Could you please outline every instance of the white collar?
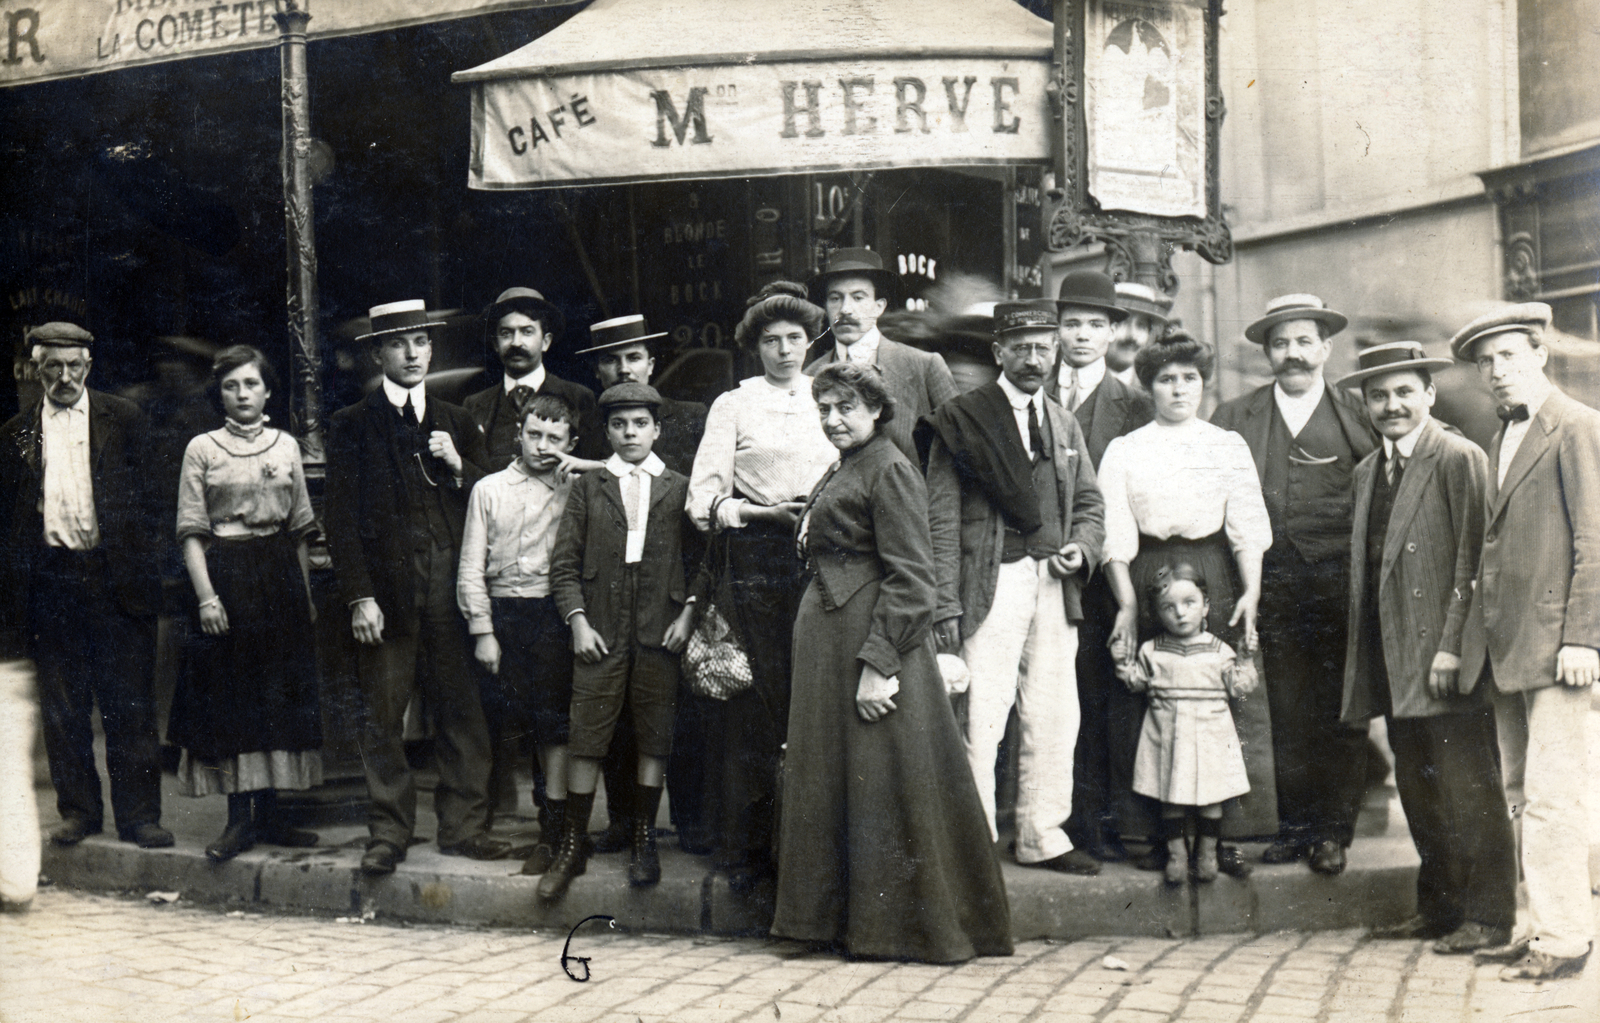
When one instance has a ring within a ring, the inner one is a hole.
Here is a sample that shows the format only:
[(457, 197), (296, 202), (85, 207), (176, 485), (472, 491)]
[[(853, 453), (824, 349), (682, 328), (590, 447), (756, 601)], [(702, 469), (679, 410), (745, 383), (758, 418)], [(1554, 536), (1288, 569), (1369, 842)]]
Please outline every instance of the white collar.
[(525, 386), (537, 393), (544, 383), (546, 376), (546, 370), (542, 363), (536, 369), (520, 378), (513, 378), (507, 373), (503, 379), (503, 387), (504, 393), (509, 394), (518, 386)]
[(1326, 389), (1325, 378), (1319, 373), (1316, 377), (1313, 385), (1302, 395), (1297, 397), (1288, 395), (1278, 383), (1273, 383), (1273, 392), (1275, 400), (1280, 408), (1298, 408), (1304, 410), (1313, 410), (1319, 404)]
[(426, 413), (426, 385), (425, 381), (408, 390), (385, 376), (382, 381), (382, 388), (389, 403), (398, 410), (404, 408), (408, 395), (413, 403), (419, 423)]
[(512, 483), (531, 481), (543, 483), (547, 488), (554, 490), (558, 487), (554, 473), (537, 474), (529, 471), (519, 456), (513, 458), (508, 468), (517, 478), (513, 479)]
[(1529, 417), (1527, 421), (1521, 424), (1515, 423), (1508, 424), (1508, 428), (1521, 425), (1524, 429), (1538, 414), (1555, 388), (1551, 386), (1546, 388), (1542, 396), (1535, 400), (1526, 402)]
[[(1076, 368), (1080, 396), (1086, 395), (1094, 390), (1102, 381), (1108, 372), (1105, 360), (1101, 358), (1086, 366)], [(1069, 388), (1074, 368), (1066, 360), (1062, 360), (1058, 372), (1058, 381), (1063, 390)]]
[(835, 348), (836, 361), (860, 361), (851, 359), (849, 353), (860, 353), (866, 355), (865, 362), (870, 363), (876, 363), (876, 356), (882, 336), (876, 325), (853, 344), (847, 346), (837, 340)]
[(1431, 417), (1429, 413), (1424, 413), (1422, 419), (1414, 429), (1396, 441), (1384, 436), (1383, 441), (1386, 458), (1393, 459), (1395, 451), (1398, 447), (1400, 457), (1404, 459), (1410, 459), (1420, 438), (1421, 433)]
[(70, 405), (64, 406), (57, 404), (47, 396), (44, 398), (45, 408), (52, 415), (65, 412), (74, 411), (87, 415), (88, 409), (88, 390), (86, 386), (81, 392), (78, 399)]
[[(623, 460), (620, 455), (614, 454), (605, 462), (605, 468), (616, 477), (620, 479), (630, 474), (634, 465)], [(653, 477), (659, 477), (665, 468), (664, 464), (655, 453), (651, 452), (643, 462), (637, 466)]]
[(1019, 412), (1025, 410), (1029, 404), (1033, 404), (1035, 408), (1042, 411), (1044, 392), (1043, 386), (1031, 395), (1024, 392), (1014, 384), (1002, 373), (998, 378), (998, 383), (1013, 409)]

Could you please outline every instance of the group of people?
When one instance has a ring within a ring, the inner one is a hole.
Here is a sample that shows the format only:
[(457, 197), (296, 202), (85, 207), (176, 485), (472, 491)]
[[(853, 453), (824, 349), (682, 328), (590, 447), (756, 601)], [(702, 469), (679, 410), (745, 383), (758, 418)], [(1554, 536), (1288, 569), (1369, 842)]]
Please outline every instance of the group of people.
[[(809, 286), (776, 281), (752, 298), (734, 337), (762, 369), (706, 407), (662, 397), (650, 384), (658, 338), (637, 314), (596, 323), (589, 332), (600, 397), (543, 365), (564, 327), (561, 311), (532, 288), (507, 289), (482, 317), (505, 378), (457, 407), (427, 393), (434, 321), (419, 300), (373, 307), (368, 344), (380, 386), (331, 418), (323, 528), (356, 647), (371, 830), (361, 871), (391, 873), (414, 841), (417, 784), (403, 744), (405, 709), (420, 692), (434, 738), (440, 852), (496, 860), (511, 847), (489, 833), (498, 797), (531, 748), (541, 839), (523, 864), (543, 900), (559, 900), (595, 852), (628, 850), (631, 885), (659, 880), (655, 825), (665, 788), (681, 846), (710, 856), (737, 888), (775, 881), (774, 934), (835, 945), (852, 954), (948, 962), (1011, 951), (997, 818), (996, 759), (1013, 709), (1017, 722), (1016, 862), (1082, 876), (1127, 858), (1176, 885), (1250, 871), (1233, 839), (1269, 839), (1261, 860), (1341, 873), (1365, 786), (1368, 719), (1386, 716), (1398, 790), (1421, 858), (1416, 917), (1383, 934), (1435, 939), (1434, 951), (1506, 960), (1506, 977), (1552, 978), (1580, 970), (1589, 950), (1583, 714), (1600, 657), (1600, 415), (1564, 395), (1545, 377), (1549, 307), (1511, 304), (1471, 322), (1451, 342), (1455, 359), (1475, 365), (1507, 422), (1488, 454), (1430, 415), (1442, 361), (1410, 341), (1365, 348), (1356, 372), (1330, 385), (1322, 370), (1347, 319), (1310, 294), (1276, 298), (1244, 334), (1261, 346), (1275, 381), (1199, 417), (1216, 353), (1167, 321), (1159, 295), (1088, 270), (1065, 275), (1056, 298), (999, 302), (971, 366), (891, 340), (877, 328), (897, 281), (870, 249), (841, 249)], [(86, 387), (93, 339), (81, 326), (51, 322), (29, 335), (45, 396), (2, 429), (0, 481), (12, 489), (11, 559), (21, 573), (65, 845), (103, 826), (87, 714), (102, 706), (118, 834), (142, 845), (164, 845), (149, 690), (151, 587), (137, 409)], [(262, 353), (240, 345), (217, 354), (212, 383), (227, 421), (186, 450), (176, 518), (200, 633), (188, 649), (169, 728), (186, 794), (228, 793), (228, 827), (206, 853), (220, 862), (254, 845), (315, 842), (282, 820), (274, 793), (318, 784), (321, 768), (306, 535), (315, 527), (297, 446), (263, 415), (276, 380)], [(690, 652), (711, 624), (731, 638), (745, 678), (732, 692), (691, 685)], [(1524, 787), (1520, 863), (1529, 891), (1528, 926), (1514, 930), (1518, 854), (1504, 789), (1500, 745)], [(598, 836), (588, 832), (601, 776), (611, 821)]]

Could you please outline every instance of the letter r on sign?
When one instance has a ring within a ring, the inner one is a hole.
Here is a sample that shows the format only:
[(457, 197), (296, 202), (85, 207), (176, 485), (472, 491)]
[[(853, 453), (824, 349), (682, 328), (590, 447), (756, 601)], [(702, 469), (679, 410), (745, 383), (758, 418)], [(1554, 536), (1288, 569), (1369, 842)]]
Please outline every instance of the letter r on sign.
[[(39, 25), (39, 11), (33, 8), (21, 8), (13, 12), (6, 12), (8, 42), (7, 55), (2, 62), (6, 65), (20, 64), (22, 60), (18, 53), (21, 44), (26, 43), (29, 49), (29, 55), (34, 63), (42, 63), (45, 59), (36, 38)], [(21, 27), (26, 21), (26, 28)]]

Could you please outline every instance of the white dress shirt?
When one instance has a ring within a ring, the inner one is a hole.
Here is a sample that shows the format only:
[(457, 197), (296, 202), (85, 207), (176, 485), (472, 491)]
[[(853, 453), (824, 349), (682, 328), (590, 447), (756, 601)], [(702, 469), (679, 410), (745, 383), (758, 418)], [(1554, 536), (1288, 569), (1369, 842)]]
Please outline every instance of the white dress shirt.
[(1305, 394), (1297, 397), (1288, 395), (1279, 384), (1273, 384), (1273, 393), (1276, 405), (1290, 431), (1291, 436), (1298, 436), (1314, 413), (1324, 394), (1326, 387), (1324, 378), (1319, 374), (1314, 383)]
[[(1414, 429), (1397, 440), (1392, 440), (1386, 437), (1383, 438), (1386, 466), (1393, 463), (1397, 449), (1399, 453), (1399, 457), (1402, 462), (1408, 462), (1412, 456), (1420, 435), (1430, 416), (1424, 412), (1422, 419)], [(1393, 482), (1392, 471), (1389, 476), (1389, 482)]]
[(41, 412), (41, 446), (44, 470), (40, 509), (43, 515), (44, 538), (47, 545), (77, 551), (89, 551), (98, 545), (100, 537), (94, 503), (90, 458), (88, 393), (86, 388), (71, 406), (60, 406), (46, 397)]
[(1030, 457), (1043, 453), (1032, 451), (1028, 427), (1028, 409), (1031, 404), (1034, 408), (1043, 437), (1045, 413), (1044, 406), (1045, 395), (1043, 386), (1031, 395), (1020, 390), (1002, 373), (998, 379), (998, 383), (1012, 407), (1015, 421), (1022, 441), (1023, 449), (1029, 453)]
[(403, 387), (384, 376), (382, 383), (382, 388), (387, 399), (395, 409), (402, 411), (408, 397), (412, 402), (418, 423), (422, 422), (425, 416), (427, 399), (425, 381), (409, 389)]
[(623, 460), (620, 455), (614, 454), (605, 462), (605, 469), (622, 481), (622, 491), (625, 505), (628, 497), (627, 477), (637, 474), (638, 484), (635, 506), (631, 509), (624, 508), (629, 520), (624, 557), (624, 564), (635, 564), (642, 560), (650, 499), (651, 479), (660, 475), (665, 468), (664, 464), (653, 451), (644, 461), (636, 465)]
[(836, 341), (835, 353), (836, 361), (863, 364), (875, 364), (881, 335), (877, 328), (873, 327), (852, 345), (846, 346)]
[(520, 378), (514, 378), (507, 374), (503, 377), (503, 392), (508, 395), (518, 386), (525, 386), (538, 393), (546, 378), (546, 371), (542, 362), (536, 369)]
[(519, 457), (504, 470), (485, 477), (474, 486), (469, 499), (461, 545), (457, 589), (458, 604), (473, 635), (493, 633), (491, 598), (541, 599), (549, 595), (549, 568), (558, 528), (570, 494), (571, 482), (563, 482), (556, 473), (530, 474)]
[(1518, 422), (1505, 423), (1497, 467), (1497, 487), (1503, 487), (1509, 467), (1527, 434), (1533, 420), (1538, 414), (1550, 393), (1547, 389), (1545, 394), (1536, 400), (1527, 402), (1528, 419)]
[[(690, 475), (688, 513), (701, 531), (744, 527), (745, 497), (760, 507), (804, 500), (829, 466), (838, 459), (838, 452), (822, 429), (811, 391), (811, 378), (802, 375), (782, 388), (760, 376), (744, 379), (739, 386), (718, 396), (711, 406)], [(736, 488), (743, 497), (731, 497)]]
[[(1060, 364), (1058, 371), (1058, 382), (1063, 406), (1073, 411), (1087, 401), (1107, 374), (1107, 367), (1103, 358), (1083, 367), (1074, 367), (1064, 360)], [(1067, 404), (1072, 391), (1072, 380), (1075, 372), (1077, 380), (1077, 394), (1074, 404)]]
[(1142, 384), (1138, 381), (1134, 366), (1130, 365), (1125, 369), (1111, 372), (1110, 375), (1115, 377), (1123, 383), (1134, 388), (1140, 388)]

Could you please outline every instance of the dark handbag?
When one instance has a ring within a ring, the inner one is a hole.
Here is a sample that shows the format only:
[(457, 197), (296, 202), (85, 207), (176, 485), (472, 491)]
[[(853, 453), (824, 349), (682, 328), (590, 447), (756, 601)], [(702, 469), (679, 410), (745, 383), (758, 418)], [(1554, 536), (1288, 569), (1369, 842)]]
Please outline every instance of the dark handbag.
[[(749, 657), (721, 608), (731, 605), (727, 581), (727, 541), (725, 535), (720, 534), (713, 537), (707, 546), (706, 556), (708, 565), (714, 573), (712, 587), (715, 598), (708, 603), (689, 639), (682, 656), (682, 668), (691, 691), (700, 696), (725, 701), (751, 688), (753, 679)], [(715, 507), (711, 514), (715, 522)]]

